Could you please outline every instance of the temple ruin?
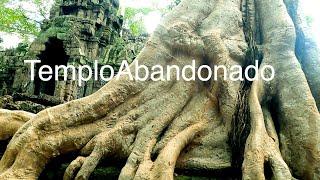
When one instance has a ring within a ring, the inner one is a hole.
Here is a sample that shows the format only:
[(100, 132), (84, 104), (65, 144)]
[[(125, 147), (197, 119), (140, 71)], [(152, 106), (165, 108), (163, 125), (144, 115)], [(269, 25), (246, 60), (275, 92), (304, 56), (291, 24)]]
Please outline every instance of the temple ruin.
[[(31, 108), (24, 108), (19, 105), (14, 107), (17, 103), (9, 105), (6, 101), (22, 101), (27, 100), (32, 102), (33, 106), (41, 105), (50, 106), (76, 99), (89, 95), (96, 91), (107, 82), (93, 80), (86, 82), (84, 86), (79, 87), (75, 81), (71, 80), (63, 81), (63, 75), (59, 73), (59, 81), (52, 80), (48, 82), (44, 82), (39, 79), (31, 81), (30, 74), (30, 67), (26, 64), (24, 64), (24, 60), (38, 59), (42, 62), (36, 67), (36, 71), (41, 65), (48, 65), (53, 68), (56, 65), (75, 65), (73, 66), (86, 65), (93, 66), (94, 60), (98, 60), (100, 65), (108, 64), (116, 67), (123, 60), (132, 61), (142, 48), (147, 37), (134, 37), (127, 31), (122, 28), (123, 22), (123, 17), (118, 15), (119, 5), (118, 0), (58, 0), (50, 13), (50, 19), (42, 23), (40, 35), (32, 42), (29, 48), (21, 45), (17, 48), (0, 52), (0, 62), (5, 63), (5, 69), (1, 69), (0, 82), (1, 96), (7, 95), (11, 95), (12, 99), (8, 100), (8, 97), (4, 100), (6, 105), (1, 105), (11, 109), (19, 109), (28, 110)], [(43, 102), (49, 102), (44, 104)]]

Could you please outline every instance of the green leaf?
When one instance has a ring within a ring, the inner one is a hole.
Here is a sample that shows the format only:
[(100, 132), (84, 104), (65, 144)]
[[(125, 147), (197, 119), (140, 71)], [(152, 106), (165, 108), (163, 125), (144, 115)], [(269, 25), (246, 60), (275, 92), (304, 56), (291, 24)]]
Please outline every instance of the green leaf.
[[(42, 17), (38, 19), (45, 19), (45, 16), (48, 16), (51, 6), (48, 0), (18, 0), (20, 1), (12, 0), (0, 0), (0, 32), (15, 33), (19, 34), (22, 38), (26, 39), (28, 37), (33, 36), (37, 36), (40, 31), (41, 20), (36, 20), (29, 17)], [(21, 2), (27, 2), (34, 5), (36, 8), (32, 11), (23, 8), (18, 6), (17, 3), (19, 4)]]

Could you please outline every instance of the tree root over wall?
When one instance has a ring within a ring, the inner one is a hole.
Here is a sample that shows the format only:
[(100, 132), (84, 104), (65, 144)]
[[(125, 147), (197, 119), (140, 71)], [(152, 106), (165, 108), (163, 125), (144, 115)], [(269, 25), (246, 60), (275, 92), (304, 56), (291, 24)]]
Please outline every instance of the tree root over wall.
[[(228, 135), (232, 128), (232, 120), (236, 110), (241, 83), (224, 79), (224, 73), (218, 72), (218, 81), (201, 82), (197, 81), (187, 82), (180, 80), (154, 82), (150, 80), (145, 82), (131, 81), (125, 75), (118, 80), (113, 80), (93, 95), (45, 110), (36, 115), (5, 111), (1, 112), (0, 127), (2, 132), (16, 122), (27, 121), (13, 136), (0, 162), (0, 179), (36, 179), (49, 161), (60, 155), (75, 151), (80, 151), (79, 157), (70, 164), (65, 173), (64, 179), (87, 179), (101, 160), (107, 161), (108, 157), (128, 158), (121, 172), (119, 179), (172, 179), (175, 167), (194, 169), (215, 169), (231, 166), (230, 150), (227, 144)], [(270, 82), (259, 80), (253, 82), (247, 98), (250, 118), (250, 131), (244, 148), (243, 179), (265, 179), (264, 168), (269, 164), (276, 179), (289, 179), (293, 176), (315, 179), (319, 178), (319, 167), (320, 116), (306, 78), (295, 55), (295, 28), (282, 0), (256, 0), (255, 5), (259, 15), (262, 40), (261, 44), (264, 57), (260, 67), (271, 64), (276, 70), (276, 78)], [(172, 12), (168, 15), (152, 36), (136, 60), (149, 67), (156, 65), (177, 65), (181, 67), (190, 64), (195, 58), (198, 68), (201, 64), (230, 66), (247, 64), (245, 56), (248, 46), (244, 36), (240, 0), (185, 0)], [(12, 128), (13, 130), (4, 134), (3, 139), (10, 137), (17, 128)], [(174, 72), (171, 78), (176, 79)], [(131, 66), (131, 71), (136, 67)]]

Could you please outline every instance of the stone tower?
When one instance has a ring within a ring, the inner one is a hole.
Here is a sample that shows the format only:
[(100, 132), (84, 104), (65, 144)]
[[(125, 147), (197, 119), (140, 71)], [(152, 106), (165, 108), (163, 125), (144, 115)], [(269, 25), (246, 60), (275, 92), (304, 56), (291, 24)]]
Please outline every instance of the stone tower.
[[(122, 25), (122, 17), (117, 15), (119, 4), (118, 0), (58, 0), (52, 9), (50, 19), (43, 23), (40, 34), (31, 45), (28, 56), (33, 59), (40, 59), (41, 63), (35, 68), (37, 69), (43, 65), (50, 65), (54, 71), (54, 65), (72, 65), (76, 66), (83, 65), (93, 65), (93, 60), (99, 60), (104, 58), (107, 50), (106, 46), (111, 43), (116, 36), (119, 36)], [(71, 80), (63, 81), (62, 75), (59, 71), (59, 81), (52, 80), (48, 82), (44, 82), (37, 78), (32, 82), (25, 79), (26, 82), (14, 82), (15, 86), (19, 86), (23, 87), (24, 91), (30, 94), (38, 95), (43, 94), (49, 95), (64, 101), (67, 101), (86, 96), (92, 93), (96, 82), (92, 81), (85, 83), (83, 87), (78, 87), (76, 82)], [(24, 76), (29, 70), (25, 70), (16, 73), (16, 77)]]

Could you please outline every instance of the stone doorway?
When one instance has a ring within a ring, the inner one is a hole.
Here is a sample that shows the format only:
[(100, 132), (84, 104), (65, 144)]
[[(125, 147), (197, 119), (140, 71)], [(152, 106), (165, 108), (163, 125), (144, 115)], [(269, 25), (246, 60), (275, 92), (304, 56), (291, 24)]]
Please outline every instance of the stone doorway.
[[(49, 39), (45, 44), (45, 50), (41, 52), (38, 56), (38, 57), (41, 61), (41, 63), (36, 67), (38, 72), (40, 67), (44, 65), (48, 65), (52, 68), (53, 72), (51, 80), (46, 82), (41, 80), (38, 76), (35, 77), (34, 88), (34, 94), (37, 95), (44, 94), (52, 96), (56, 95), (55, 94), (56, 85), (55, 76), (55, 66), (58, 65), (67, 65), (69, 58), (69, 56), (67, 55), (63, 46), (63, 42), (60, 40), (56, 38), (49, 38)], [(43, 77), (49, 77), (47, 76), (43, 75), (45, 76)]]

